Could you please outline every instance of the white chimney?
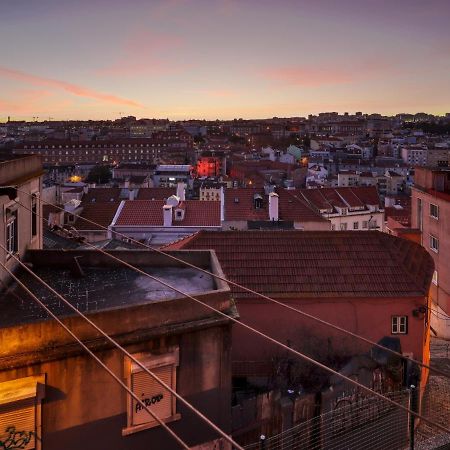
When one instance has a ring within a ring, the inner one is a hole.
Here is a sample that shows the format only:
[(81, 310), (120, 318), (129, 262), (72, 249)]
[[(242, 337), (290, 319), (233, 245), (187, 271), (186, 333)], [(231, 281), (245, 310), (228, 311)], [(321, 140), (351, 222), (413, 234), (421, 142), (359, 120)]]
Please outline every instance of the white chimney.
[(269, 217), (270, 221), (278, 221), (279, 219), (279, 209), (278, 205), (279, 201), (279, 196), (275, 192), (271, 192), (269, 195)]
[(225, 187), (221, 186), (220, 193), (220, 198), (221, 206), (220, 204), (221, 212), (221, 222), (224, 222), (225, 218), (224, 219), (225, 205), (225, 199), (224, 188)]
[(129, 196), (129, 200), (131, 200), (131, 201), (135, 199), (135, 191), (134, 189), (130, 189), (128, 192)]
[(172, 206), (170, 205), (164, 205), (163, 208), (163, 219), (164, 227), (171, 227), (172, 225)]
[(177, 190), (176, 195), (180, 200), (181, 201), (185, 201), (185, 183), (181, 182), (178, 182), (177, 185)]

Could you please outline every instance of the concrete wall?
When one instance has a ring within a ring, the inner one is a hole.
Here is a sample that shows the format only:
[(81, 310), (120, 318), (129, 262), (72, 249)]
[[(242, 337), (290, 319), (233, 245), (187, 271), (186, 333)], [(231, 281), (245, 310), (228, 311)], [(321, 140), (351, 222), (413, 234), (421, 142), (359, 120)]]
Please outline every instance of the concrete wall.
[[(89, 356), (81, 354), (7, 370), (0, 371), (0, 382), (36, 374), (46, 374), (46, 393), (42, 408), (42, 424), (43, 448), (47, 450), (97, 450), (101, 449), (116, 450), (147, 450), (151, 442), (151, 448), (170, 450), (179, 448), (178, 444), (159, 426), (122, 437), (122, 429), (127, 427), (126, 407), (128, 394)], [(231, 400), (230, 325), (156, 338), (125, 347), (131, 352), (160, 351), (164, 345), (178, 346), (180, 351), (180, 361), (177, 374), (177, 392), (184, 397), (226, 432), (231, 431)], [(178, 403), (176, 412), (181, 414), (181, 418), (171, 424), (171, 428), (192, 446), (218, 437), (207, 425)], [(123, 354), (118, 350), (108, 349), (96, 353), (121, 379), (125, 379)]]

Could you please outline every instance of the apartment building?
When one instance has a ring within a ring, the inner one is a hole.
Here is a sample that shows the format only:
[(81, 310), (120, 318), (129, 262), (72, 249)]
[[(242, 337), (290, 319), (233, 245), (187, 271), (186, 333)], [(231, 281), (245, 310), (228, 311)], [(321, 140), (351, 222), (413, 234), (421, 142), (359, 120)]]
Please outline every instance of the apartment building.
[(432, 302), (432, 309), (431, 324), (436, 333), (440, 336), (449, 339), (450, 335), (450, 226), (450, 169), (438, 169), (416, 168), (415, 175), (415, 183), (412, 189), (412, 212), (411, 217), (412, 227), (422, 231), (422, 244), (432, 257), (435, 264), (435, 270), (430, 291)]
[[(23, 257), (28, 249), (42, 249), (42, 222), (41, 218), (42, 208), (40, 199), (42, 191), (42, 178), (44, 173), (42, 167), (41, 160), (38, 156), (30, 155), (24, 155), (0, 159), (0, 243), (7, 251), (0, 249), (1, 262), (11, 269), (17, 265), (15, 260), (10, 256), (14, 254)], [(0, 269), (0, 281), (5, 281), (7, 277), (4, 271)]]

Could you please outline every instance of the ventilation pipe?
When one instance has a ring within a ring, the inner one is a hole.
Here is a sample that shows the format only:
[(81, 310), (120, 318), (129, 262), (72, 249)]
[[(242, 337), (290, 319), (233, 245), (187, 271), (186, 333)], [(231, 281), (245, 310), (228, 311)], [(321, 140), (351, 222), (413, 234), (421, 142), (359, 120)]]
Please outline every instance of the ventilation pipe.
[(275, 192), (271, 192), (269, 195), (269, 217), (270, 221), (278, 221), (279, 219), (279, 196)]
[(172, 225), (172, 208), (174, 208), (170, 205), (164, 205), (163, 208), (163, 219), (164, 227), (171, 227)]

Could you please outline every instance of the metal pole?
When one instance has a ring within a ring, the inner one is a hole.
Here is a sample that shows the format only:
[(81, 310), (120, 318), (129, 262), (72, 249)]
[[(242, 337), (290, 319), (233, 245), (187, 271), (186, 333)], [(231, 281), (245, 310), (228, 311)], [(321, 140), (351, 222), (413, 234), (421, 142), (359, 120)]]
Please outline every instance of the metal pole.
[[(410, 423), (410, 450), (414, 450), (414, 446), (415, 446), (414, 442), (415, 426), (415, 417), (414, 415), (410, 413), (409, 415)], [(415, 402), (416, 394), (416, 389), (414, 385), (410, 385), (410, 410), (416, 412), (416, 400)]]
[(266, 446), (265, 444), (266, 442), (266, 436), (262, 434), (260, 437), (260, 450), (265, 450)]

